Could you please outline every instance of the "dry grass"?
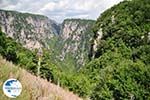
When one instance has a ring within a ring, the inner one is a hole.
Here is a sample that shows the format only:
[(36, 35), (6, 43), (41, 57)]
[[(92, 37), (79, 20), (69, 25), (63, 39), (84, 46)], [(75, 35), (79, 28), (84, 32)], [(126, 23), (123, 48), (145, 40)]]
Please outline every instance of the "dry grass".
[[(71, 92), (67, 91), (69, 90), (64, 90), (64, 89), (52, 83), (48, 82), (48, 81), (35, 76), (24, 70), (19, 68), (19, 67), (14, 66), (11, 62), (8, 62), (0, 57), (0, 88), (2, 88), (2, 85), (4, 81), (10, 78), (15, 78), (19, 80), (22, 84), (23, 88), (21, 95), (14, 100), (83, 100), (76, 95)], [(0, 99), (5, 100), (9, 100), (11, 99), (7, 98), (0, 90)]]

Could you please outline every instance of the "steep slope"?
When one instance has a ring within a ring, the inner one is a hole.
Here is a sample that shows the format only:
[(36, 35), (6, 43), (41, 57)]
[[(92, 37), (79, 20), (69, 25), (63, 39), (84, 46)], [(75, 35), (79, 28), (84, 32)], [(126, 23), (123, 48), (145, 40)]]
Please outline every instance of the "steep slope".
[(89, 44), (90, 46), (90, 40), (93, 35), (91, 30), (95, 21), (93, 20), (75, 19), (67, 19), (62, 23), (61, 28), (60, 34), (57, 40), (58, 40), (56, 45), (54, 45), (54, 53), (53, 51), (54, 56), (56, 56), (57, 61), (62, 62), (63, 65), (66, 66), (70, 67), (73, 66), (80, 67), (84, 65), (88, 59), (88, 54), (90, 49)]
[[(18, 79), (21, 83), (23, 87), (21, 95), (14, 100), (70, 100), (71, 97), (71, 100), (82, 100), (82, 99), (67, 90), (65, 90), (62, 88), (45, 80), (38, 77), (34, 76), (26, 71), (13, 65), (12, 63), (8, 62), (0, 57), (0, 86), (2, 89), (3, 82), (6, 80), (10, 78), (14, 78)], [(0, 90), (0, 98), (4, 100), (8, 100), (8, 99)]]
[(57, 23), (52, 20), (51, 20), (47, 17), (41, 15), (37, 15), (26, 13), (22, 13), (14, 11), (12, 11), (0, 10), (0, 26), (3, 32), (4, 32), (9, 36), (16, 40), (18, 42), (22, 44), (23, 44), (23, 46), (29, 49), (33, 49), (43, 47), (47, 47), (48, 49), (47, 41), (54, 37), (54, 35), (60, 34), (59, 33), (59, 25), (57, 25)]
[[(150, 2), (149, 0), (144, 0), (143, 2), (139, 0), (133, 0), (129, 1), (125, 1), (111, 8), (106, 11), (98, 18), (96, 23), (95, 26), (94, 31), (93, 48), (93, 56), (98, 57), (99, 57), (102, 52), (105, 52), (100, 49), (107, 45), (105, 41), (106, 40), (110, 38), (113, 38), (117, 40), (120, 38), (123, 40), (128, 47), (135, 47), (142, 45), (142, 44), (144, 41), (146, 42), (150, 40), (150, 27), (150, 13), (146, 13), (149, 12), (150, 12), (150, 6), (149, 8)], [(106, 47), (109, 48), (111, 47)]]
[(92, 92), (90, 96), (91, 100), (149, 100), (150, 98), (150, 83), (149, 85), (150, 79), (150, 37), (150, 12), (150, 0), (125, 0), (119, 4), (109, 9), (102, 14), (97, 20), (94, 29), (94, 35), (92, 45), (91, 58), (93, 59), (80, 71), (89, 77), (90, 85), (92, 86), (91, 90)]

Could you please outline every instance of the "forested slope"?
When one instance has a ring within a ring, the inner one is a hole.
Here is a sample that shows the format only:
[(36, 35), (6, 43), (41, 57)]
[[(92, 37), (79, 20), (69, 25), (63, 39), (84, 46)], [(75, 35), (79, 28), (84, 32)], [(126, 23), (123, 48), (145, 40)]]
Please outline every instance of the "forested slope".
[(91, 57), (92, 61), (89, 63), (82, 70), (89, 78), (93, 87), (92, 89), (91, 98), (94, 100), (104, 100), (108, 99), (123, 100), (150, 100), (150, 73), (150, 12), (150, 0), (128, 0), (121, 3), (111, 8), (106, 11), (98, 18), (94, 28), (94, 37), (92, 45), (91, 53)]

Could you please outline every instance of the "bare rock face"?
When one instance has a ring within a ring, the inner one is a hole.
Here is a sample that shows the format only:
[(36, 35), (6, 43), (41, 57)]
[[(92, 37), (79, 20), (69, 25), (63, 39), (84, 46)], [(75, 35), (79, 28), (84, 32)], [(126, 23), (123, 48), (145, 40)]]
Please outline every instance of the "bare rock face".
[(46, 41), (52, 38), (53, 38), (54, 35), (58, 34), (58, 30), (57, 29), (58, 25), (53, 21), (44, 16), (40, 15), (36, 15), (25, 13), (21, 13), (14, 11), (8, 11), (0, 10), (0, 26), (3, 32), (4, 32), (8, 35), (7, 36), (14, 38), (16, 41), (21, 43), (25, 47), (32, 50), (32, 49), (39, 48), (45, 46), (47, 46)]
[(60, 53), (59, 57), (61, 60), (61, 61), (65, 60), (65, 59), (68, 55), (69, 54), (74, 60), (75, 58), (76, 64), (80, 65), (84, 65), (84, 64), (87, 59), (90, 47), (90, 38), (92, 38), (92, 34), (93, 35), (91, 31), (92, 26), (94, 22), (95, 21), (89, 20), (73, 19), (66, 19), (62, 24), (61, 28), (60, 37), (62, 41), (62, 45), (63, 45), (61, 50)]
[(92, 52), (92, 58), (96, 57), (95, 56), (96, 51), (97, 52), (99, 44), (100, 44), (100, 40), (101, 40), (103, 35), (102, 28), (101, 28), (97, 31), (96, 36), (97, 37), (93, 40), (94, 42), (93, 41)]
[(150, 42), (150, 32), (148, 32), (148, 39)]

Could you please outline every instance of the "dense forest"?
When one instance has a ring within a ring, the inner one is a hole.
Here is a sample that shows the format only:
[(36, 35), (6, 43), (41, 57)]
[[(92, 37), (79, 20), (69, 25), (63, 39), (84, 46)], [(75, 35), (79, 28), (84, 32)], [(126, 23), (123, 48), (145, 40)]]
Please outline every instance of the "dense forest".
[[(43, 48), (43, 52), (42, 56), (38, 56), (38, 50), (31, 51), (25, 48), (20, 44), (16, 42), (12, 39), (8, 37), (2, 32), (0, 32), (0, 54), (6, 59), (13, 62), (14, 64), (19, 65), (23, 68), (34, 74), (53, 82), (53, 83), (58, 84), (63, 87), (67, 88), (80, 96), (84, 98), (89, 98), (93, 100), (108, 100), (112, 99), (117, 100), (150, 100), (150, 12), (150, 0), (133, 0), (127, 1), (125, 0), (119, 4), (109, 9), (100, 15), (95, 24), (92, 31), (94, 35), (93, 39), (91, 42), (91, 52), (89, 52), (90, 58), (89, 56), (90, 61), (84, 66), (80, 70), (76, 71), (69, 72), (61, 69), (61, 67), (54, 64), (51, 56), (52, 54), (47, 49)], [(94, 44), (95, 39), (97, 42), (97, 49), (95, 52), (92, 47)], [(98, 34), (99, 30), (102, 30), (102, 36), (100, 40)], [(37, 67), (40, 60), (40, 73), (38, 73), (38, 69)]]
[(118, 100), (126, 99), (135, 100), (150, 100), (150, 73), (149, 75), (150, 67), (150, 30), (150, 13), (148, 13), (150, 10), (150, 0), (133, 0), (131, 1), (126, 1), (122, 2), (118, 5), (117, 5), (106, 11), (98, 18), (94, 28), (94, 37), (93, 42), (98, 36), (97, 32), (101, 29), (103, 34), (102, 39), (98, 40), (97, 51), (95, 51), (94, 59), (88, 64), (83, 69), (83, 73), (87, 74), (91, 81), (93, 85), (92, 92), (90, 97), (95, 100), (102, 100), (115, 98), (113, 99)]

